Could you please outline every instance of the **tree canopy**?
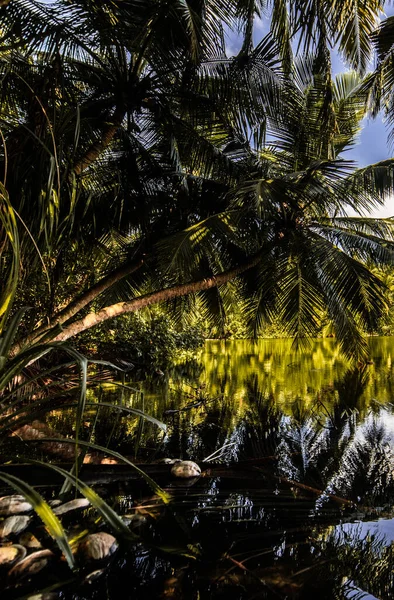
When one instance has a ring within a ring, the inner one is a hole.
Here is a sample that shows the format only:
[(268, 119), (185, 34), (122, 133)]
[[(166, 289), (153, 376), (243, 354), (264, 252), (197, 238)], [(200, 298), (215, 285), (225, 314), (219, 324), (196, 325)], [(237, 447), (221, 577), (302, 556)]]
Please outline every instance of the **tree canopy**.
[[(221, 314), (234, 296), (242, 298), (253, 332), (278, 316), (299, 343), (316, 334), (318, 317), (326, 310), (345, 353), (358, 356), (366, 353), (364, 334), (373, 330), (386, 305), (385, 284), (371, 267), (393, 263), (393, 221), (368, 218), (367, 213), (393, 192), (394, 158), (360, 169), (344, 154), (356, 141), (363, 118), (377, 114), (382, 105), (391, 119), (393, 82), (390, 74), (393, 38), (391, 18), (380, 23), (384, 2), (301, 0), (296, 2), (272, 1), (173, 0), (61, 1), (11, 0), (0, 8), (0, 126), (2, 145), (0, 154), (1, 202), (0, 265), (2, 326), (18, 305), (35, 306), (25, 319), (24, 344), (46, 339), (64, 340), (104, 321), (158, 302), (180, 309), (192, 304), (196, 296), (209, 314)], [(330, 57), (334, 46), (352, 70), (333, 78)], [(231, 30), (241, 36), (240, 52), (229, 57), (225, 41)], [(268, 34), (255, 45), (253, 31), (256, 16), (267, 21)], [(375, 50), (378, 58), (376, 72), (365, 74)], [(348, 217), (349, 208), (359, 216)]]

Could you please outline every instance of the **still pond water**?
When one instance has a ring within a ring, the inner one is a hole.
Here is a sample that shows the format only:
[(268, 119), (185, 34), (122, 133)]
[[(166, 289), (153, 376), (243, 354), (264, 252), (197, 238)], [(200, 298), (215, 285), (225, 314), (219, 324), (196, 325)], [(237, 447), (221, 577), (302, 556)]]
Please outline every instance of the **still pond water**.
[(67, 599), (205, 599), (301, 598), (394, 599), (394, 338), (371, 338), (371, 365), (353, 365), (343, 358), (333, 340), (316, 340), (308, 352), (294, 353), (289, 340), (209, 342), (195, 359), (140, 384), (129, 376), (133, 392), (104, 389), (99, 397), (144, 410), (167, 424), (166, 434), (153, 424), (127, 418), (116, 420), (109, 411), (96, 425), (95, 443), (108, 443), (128, 455), (136, 451), (139, 459), (150, 463), (166, 456), (205, 462), (201, 478), (181, 483), (167, 475), (159, 474), (158, 481), (173, 497), (172, 503), (165, 508), (149, 490), (129, 481), (96, 488), (119, 513), (126, 515), (143, 541), (118, 553), (96, 580), (81, 586), (63, 586), (60, 597)]

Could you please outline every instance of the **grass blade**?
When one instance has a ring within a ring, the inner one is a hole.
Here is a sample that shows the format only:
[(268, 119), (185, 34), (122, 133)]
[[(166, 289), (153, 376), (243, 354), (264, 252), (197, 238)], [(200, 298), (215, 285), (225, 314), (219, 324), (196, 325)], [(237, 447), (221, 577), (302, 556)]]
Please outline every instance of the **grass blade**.
[[(96, 450), (107, 454), (130, 466), (139, 473), (139, 474), (146, 482), (150, 486), (152, 490), (165, 504), (169, 504), (171, 501), (171, 496), (166, 492), (150, 477), (141, 469), (118, 452), (114, 451), (102, 446), (79, 440), (79, 445), (87, 447), (90, 449)], [(34, 442), (58, 442), (75, 444), (75, 440), (60, 438), (39, 438)], [(53, 467), (53, 465), (48, 465), (46, 466)]]
[[(61, 522), (39, 493), (27, 483), (12, 475), (0, 471), (0, 478), (12, 487), (18, 492), (26, 498), (46, 526), (50, 534), (55, 540), (57, 544), (62, 551), (71, 569), (75, 566), (74, 558)], [(38, 460), (37, 463), (43, 465)]]
[[(71, 483), (89, 500), (91, 504), (111, 527), (116, 534), (126, 539), (134, 541), (140, 539), (136, 535), (132, 533), (119, 516), (95, 491), (79, 479), (60, 467), (50, 464), (45, 464), (46, 467), (55, 471), (62, 475), (67, 480)], [(43, 465), (38, 461), (33, 461), (32, 459), (31, 463)]]

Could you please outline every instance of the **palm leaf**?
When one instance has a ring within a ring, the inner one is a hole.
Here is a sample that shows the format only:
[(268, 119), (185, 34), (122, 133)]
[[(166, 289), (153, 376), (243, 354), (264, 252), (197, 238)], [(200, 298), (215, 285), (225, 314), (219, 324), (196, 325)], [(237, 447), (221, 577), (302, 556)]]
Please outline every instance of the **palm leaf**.
[(371, 35), (374, 31), (378, 23), (382, 8), (382, 3), (378, 0), (371, 0), (367, 3), (362, 0), (348, 0), (345, 2), (332, 4), (332, 14), (333, 24), (337, 32), (337, 43), (339, 40), (339, 49), (350, 66), (352, 68), (363, 74), (368, 67), (372, 52)]
[(1, 334), (6, 320), (11, 309), (12, 303), (16, 293), (19, 272), (20, 252), (19, 235), (15, 215), (4, 186), (0, 183), (0, 222), (2, 229), (0, 240), (0, 258), (3, 253), (7, 249), (11, 256), (10, 260), (4, 262), (9, 266), (4, 272), (0, 271), (3, 281), (2, 288), (0, 294), (0, 334)]

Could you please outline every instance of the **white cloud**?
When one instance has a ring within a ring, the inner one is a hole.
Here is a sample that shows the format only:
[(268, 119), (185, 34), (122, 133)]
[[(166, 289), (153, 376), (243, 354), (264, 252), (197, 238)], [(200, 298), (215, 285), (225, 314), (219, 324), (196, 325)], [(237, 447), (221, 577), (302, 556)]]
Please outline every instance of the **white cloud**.
[(381, 218), (394, 216), (394, 197), (393, 197), (386, 201), (385, 205), (374, 210), (371, 214), (372, 216)]
[[(383, 206), (377, 207), (368, 213), (364, 211), (363, 212), (364, 215), (370, 217), (381, 218), (394, 217), (394, 196), (387, 200)], [(353, 210), (348, 210), (347, 215), (351, 217), (356, 216), (361, 216)]]

